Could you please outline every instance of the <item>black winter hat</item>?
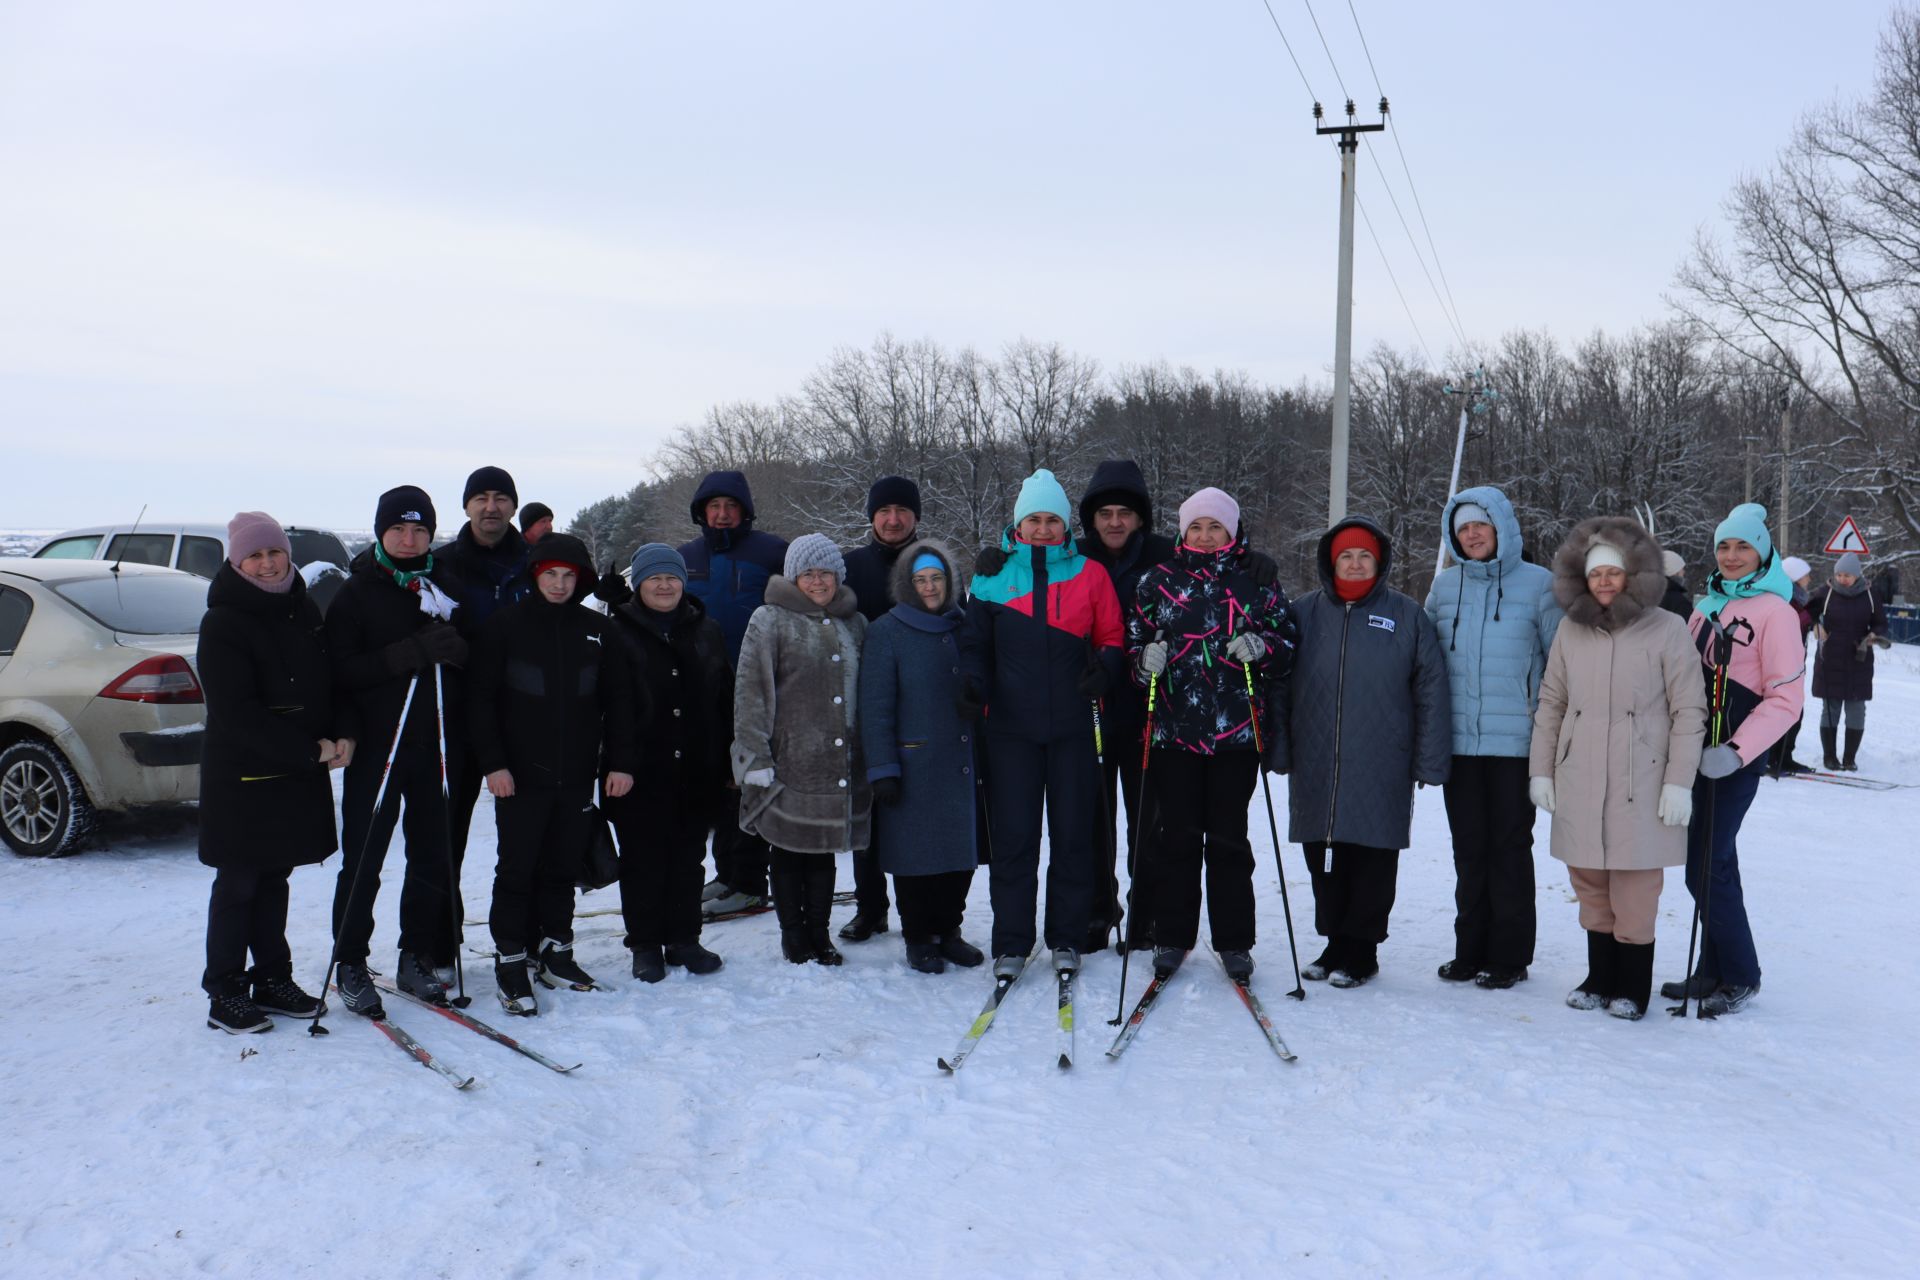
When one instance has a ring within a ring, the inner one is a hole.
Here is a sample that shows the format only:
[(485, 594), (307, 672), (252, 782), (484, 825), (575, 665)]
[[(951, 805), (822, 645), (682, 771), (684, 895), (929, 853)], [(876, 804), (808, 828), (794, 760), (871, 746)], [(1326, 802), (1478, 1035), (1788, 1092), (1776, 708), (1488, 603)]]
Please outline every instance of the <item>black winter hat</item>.
[(895, 505), (906, 506), (919, 519), (922, 513), (920, 489), (912, 479), (890, 474), (875, 481), (869, 491), (866, 507), (867, 518), (871, 520), (875, 513), (884, 506)]
[(424, 524), (432, 535), (436, 528), (437, 520), (431, 499), (423, 489), (412, 485), (404, 485), (385, 491), (377, 501), (374, 532), (375, 540), (381, 538), (386, 530), (400, 523), (413, 522)]
[(517, 490), (512, 476), (503, 468), (495, 466), (482, 466), (471, 473), (466, 481), (462, 498), (462, 507), (477, 494), (492, 491), (505, 493), (518, 505)]
[(555, 515), (550, 507), (541, 502), (532, 502), (518, 509), (519, 526), (524, 531), (543, 518), (551, 518)]
[(1144, 477), (1137, 463), (1131, 459), (1108, 459), (1098, 464), (1078, 507), (1083, 531), (1091, 533), (1094, 526), (1094, 514), (1100, 507), (1108, 505), (1123, 505), (1139, 513), (1144, 527), (1151, 529), (1153, 522), (1153, 510)]

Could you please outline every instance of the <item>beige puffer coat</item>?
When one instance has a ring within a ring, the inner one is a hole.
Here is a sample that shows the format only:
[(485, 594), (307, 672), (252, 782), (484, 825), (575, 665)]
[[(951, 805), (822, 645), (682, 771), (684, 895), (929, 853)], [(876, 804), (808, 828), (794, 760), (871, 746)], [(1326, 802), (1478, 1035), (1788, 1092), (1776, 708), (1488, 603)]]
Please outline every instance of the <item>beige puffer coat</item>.
[[(1595, 517), (1578, 525), (1554, 557), (1554, 592), (1567, 613), (1549, 653), (1531, 740), (1530, 775), (1553, 778), (1556, 792), (1551, 834), (1551, 854), (1572, 867), (1610, 870), (1644, 870), (1684, 864), (1688, 829), (1663, 825), (1657, 813), (1662, 785), (1693, 786), (1704, 741), (1706, 700), (1699, 659), (1683, 621), (1659, 607), (1666, 586), (1658, 544), (1636, 521), (1619, 517)], [(1589, 546), (1597, 539), (1617, 548), (1626, 562), (1629, 581), (1610, 607), (1603, 610), (1586, 588), (1585, 563)]]

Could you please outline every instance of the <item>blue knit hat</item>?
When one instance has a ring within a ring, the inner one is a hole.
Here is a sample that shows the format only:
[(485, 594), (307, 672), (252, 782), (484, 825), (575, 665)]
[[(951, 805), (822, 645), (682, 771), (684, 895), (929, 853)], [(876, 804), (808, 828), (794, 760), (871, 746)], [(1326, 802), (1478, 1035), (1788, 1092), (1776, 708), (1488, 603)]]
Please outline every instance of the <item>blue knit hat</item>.
[(1071, 507), (1064, 489), (1050, 470), (1043, 468), (1036, 471), (1023, 482), (1015, 505), (1014, 521), (1016, 525), (1030, 515), (1041, 513), (1055, 514), (1065, 523), (1071, 520)]
[(1772, 558), (1773, 546), (1766, 524), (1768, 513), (1766, 508), (1758, 503), (1744, 503), (1735, 507), (1716, 528), (1714, 538), (1716, 544), (1729, 538), (1742, 540), (1753, 546), (1759, 553), (1763, 563)]
[(672, 575), (684, 583), (688, 577), (684, 559), (676, 549), (664, 543), (655, 542), (643, 545), (635, 551), (630, 564), (630, 581), (636, 587), (648, 577), (664, 574)]

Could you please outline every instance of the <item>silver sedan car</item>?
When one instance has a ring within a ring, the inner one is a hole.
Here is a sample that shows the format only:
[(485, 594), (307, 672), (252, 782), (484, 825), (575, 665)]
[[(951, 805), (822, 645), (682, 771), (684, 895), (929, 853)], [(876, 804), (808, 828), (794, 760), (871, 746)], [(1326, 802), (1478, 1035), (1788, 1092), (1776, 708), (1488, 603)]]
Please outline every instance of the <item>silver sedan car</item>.
[(0, 559), (0, 837), (22, 856), (73, 853), (86, 838), (98, 811), (197, 801), (205, 709), (196, 666), (197, 634), (206, 607), (207, 581), (177, 570), (105, 561)]

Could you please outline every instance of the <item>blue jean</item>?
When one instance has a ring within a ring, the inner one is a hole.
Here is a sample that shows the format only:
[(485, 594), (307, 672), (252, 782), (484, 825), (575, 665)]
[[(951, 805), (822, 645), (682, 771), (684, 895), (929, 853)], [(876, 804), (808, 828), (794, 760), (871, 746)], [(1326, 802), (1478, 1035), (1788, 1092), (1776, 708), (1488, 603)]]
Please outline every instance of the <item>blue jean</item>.
[(1700, 900), (1702, 873), (1708, 865), (1706, 845), (1710, 826), (1712, 842), (1708, 898), (1704, 912), (1706, 928), (1696, 973), (1733, 986), (1759, 986), (1761, 972), (1744, 902), (1736, 843), (1740, 828), (1758, 789), (1765, 758), (1722, 779), (1695, 778), (1693, 815), (1688, 834), (1687, 885), (1697, 904)]

